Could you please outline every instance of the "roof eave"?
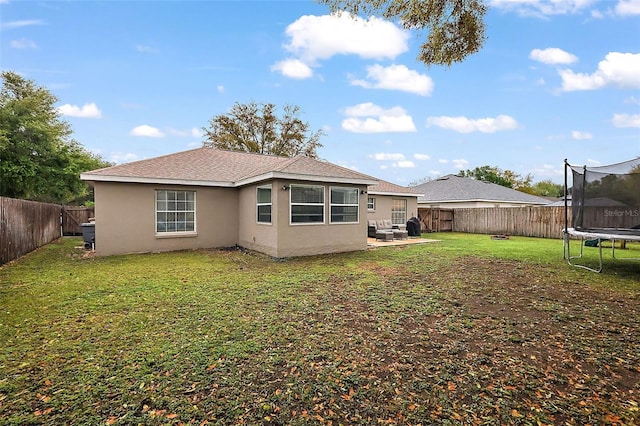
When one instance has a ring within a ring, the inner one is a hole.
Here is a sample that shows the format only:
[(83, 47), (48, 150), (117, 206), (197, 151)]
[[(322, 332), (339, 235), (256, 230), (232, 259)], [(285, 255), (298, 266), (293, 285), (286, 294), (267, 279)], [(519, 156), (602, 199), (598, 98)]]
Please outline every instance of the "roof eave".
[(421, 194), (411, 193), (394, 192), (386, 191), (374, 191), (370, 190), (369, 189), (368, 194), (372, 195), (393, 196), (397, 196), (414, 197), (418, 198)]
[(544, 202), (528, 201), (499, 200), (485, 199), (455, 199), (451, 200), (418, 200), (418, 204), (425, 204), (448, 203), (456, 203), (477, 202), (500, 203), (525, 204), (535, 204), (544, 205), (549, 204)]
[(161, 178), (137, 177), (129, 176), (115, 176), (94, 174), (82, 173), (80, 177), (82, 181), (101, 182), (132, 183), (154, 184), (196, 186), (219, 187), (234, 187), (234, 183), (230, 182), (209, 181), (195, 180), (177, 179)]

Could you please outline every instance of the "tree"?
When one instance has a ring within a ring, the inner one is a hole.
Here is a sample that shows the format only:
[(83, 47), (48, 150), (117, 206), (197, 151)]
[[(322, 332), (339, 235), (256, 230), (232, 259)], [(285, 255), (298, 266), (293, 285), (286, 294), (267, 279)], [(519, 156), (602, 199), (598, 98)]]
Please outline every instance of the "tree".
[(503, 170), (497, 167), (485, 165), (472, 170), (460, 171), (459, 175), (463, 177), (469, 177), (477, 180), (495, 183), (496, 184), (517, 190), (531, 186), (532, 176), (528, 175), (523, 178), (518, 174), (510, 170)]
[(378, 14), (389, 20), (397, 19), (405, 29), (421, 31), (429, 31), (426, 40), (422, 45), (418, 59), (428, 66), (435, 64), (451, 66), (453, 62), (461, 62), (470, 55), (479, 51), (486, 40), (484, 18), (487, 11), (485, 0), (317, 0), (321, 3), (328, 5), (332, 12), (346, 11), (353, 15), (366, 14)]
[(259, 153), (291, 157), (298, 155), (302, 155), (312, 158), (318, 158), (317, 149), (323, 146), (318, 141), (323, 134), (322, 131), (311, 132), (309, 123), (303, 121), (297, 117), (300, 111), (298, 106), (286, 105), (283, 109), (283, 114), (280, 119), (276, 114), (276, 107), (273, 103), (261, 104), (252, 102), (248, 104), (235, 103), (228, 114), (217, 115), (211, 119), (209, 128), (203, 128), (206, 139), (202, 145), (228, 150)]
[(0, 195), (17, 198), (60, 203), (68, 203), (87, 194), (89, 187), (79, 177), (81, 172), (111, 165), (99, 157), (87, 151), (76, 141), (71, 138), (72, 132), (70, 124), (60, 119), (58, 111), (54, 106), (58, 99), (47, 90), (13, 72), (5, 71), (0, 74), (3, 84), (0, 93)]
[(547, 197), (560, 197), (564, 195), (564, 186), (560, 184), (555, 183), (550, 180), (543, 180), (536, 183), (528, 187), (519, 188), (520, 191), (528, 193), (532, 195)]

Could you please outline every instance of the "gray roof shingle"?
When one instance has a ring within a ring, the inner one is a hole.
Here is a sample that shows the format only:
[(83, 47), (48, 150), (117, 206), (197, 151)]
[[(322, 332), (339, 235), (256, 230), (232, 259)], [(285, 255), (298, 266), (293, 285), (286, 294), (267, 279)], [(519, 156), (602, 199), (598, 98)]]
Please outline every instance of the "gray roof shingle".
[(505, 202), (544, 205), (550, 203), (546, 199), (528, 194), (509, 188), (492, 183), (454, 175), (450, 174), (434, 180), (424, 183), (412, 188), (422, 194), (418, 199), (418, 203), (434, 203), (462, 201), (476, 201)]
[(291, 158), (223, 150), (204, 147), (195, 149), (82, 173), (81, 178), (88, 181), (110, 181), (152, 183), (169, 183), (214, 186), (240, 186), (259, 180), (279, 177), (304, 180), (334, 182), (350, 182), (369, 185), (376, 183), (378, 179), (331, 163), (300, 156)]
[(392, 194), (412, 196), (419, 196), (420, 193), (411, 188), (400, 186), (384, 180), (380, 180), (377, 184), (368, 186), (368, 193), (374, 195), (379, 195)]

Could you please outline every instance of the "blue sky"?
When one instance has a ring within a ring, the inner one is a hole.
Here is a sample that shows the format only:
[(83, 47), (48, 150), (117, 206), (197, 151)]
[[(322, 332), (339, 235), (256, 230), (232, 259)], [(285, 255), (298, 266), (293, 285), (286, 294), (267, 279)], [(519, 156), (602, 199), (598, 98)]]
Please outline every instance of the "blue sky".
[(460, 64), (427, 67), (416, 60), (422, 35), (404, 31), (398, 24), (371, 17), (330, 16), (327, 8), (312, 1), (30, 1), (0, 0), (0, 69), (14, 71), (50, 89), (59, 98), (59, 111), (74, 129), (74, 139), (110, 161), (122, 163), (189, 149), (202, 145), (201, 129), (213, 116), (228, 112), (236, 101), (298, 105), (313, 130), (324, 129), (320, 158), (402, 185), (488, 164), (534, 177), (534, 181), (549, 179), (561, 183), (565, 157), (573, 164), (599, 165), (623, 161), (640, 155), (640, 0), (491, 0), (486, 22), (488, 39), (483, 49)]

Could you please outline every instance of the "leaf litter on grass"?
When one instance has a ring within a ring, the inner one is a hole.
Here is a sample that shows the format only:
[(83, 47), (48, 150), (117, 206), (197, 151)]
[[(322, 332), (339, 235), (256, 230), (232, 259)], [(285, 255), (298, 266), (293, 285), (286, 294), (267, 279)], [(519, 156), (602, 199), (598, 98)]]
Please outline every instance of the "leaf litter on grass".
[[(589, 285), (589, 275), (558, 274), (557, 266), (532, 264), (521, 261), (445, 255), (417, 246), (409, 248), (278, 261), (241, 251), (201, 251), (88, 260), (60, 255), (72, 249), (64, 242), (41, 254), (36, 254), (0, 271), (2, 299), (1, 336), (8, 344), (0, 349), (0, 417), (5, 424), (77, 423), (142, 424), (595, 424), (628, 425), (640, 422), (638, 406), (640, 387), (639, 299), (637, 293), (607, 291)], [(19, 288), (11, 288), (19, 280), (30, 283), (30, 295), (47, 294), (42, 300), (30, 299), (29, 312), (21, 312)], [(51, 272), (38, 266), (39, 279), (28, 274), (30, 260), (44, 266), (49, 256), (55, 257)], [(60, 280), (61, 268), (74, 269), (74, 281)], [(95, 281), (83, 291), (78, 282), (91, 278)]]

